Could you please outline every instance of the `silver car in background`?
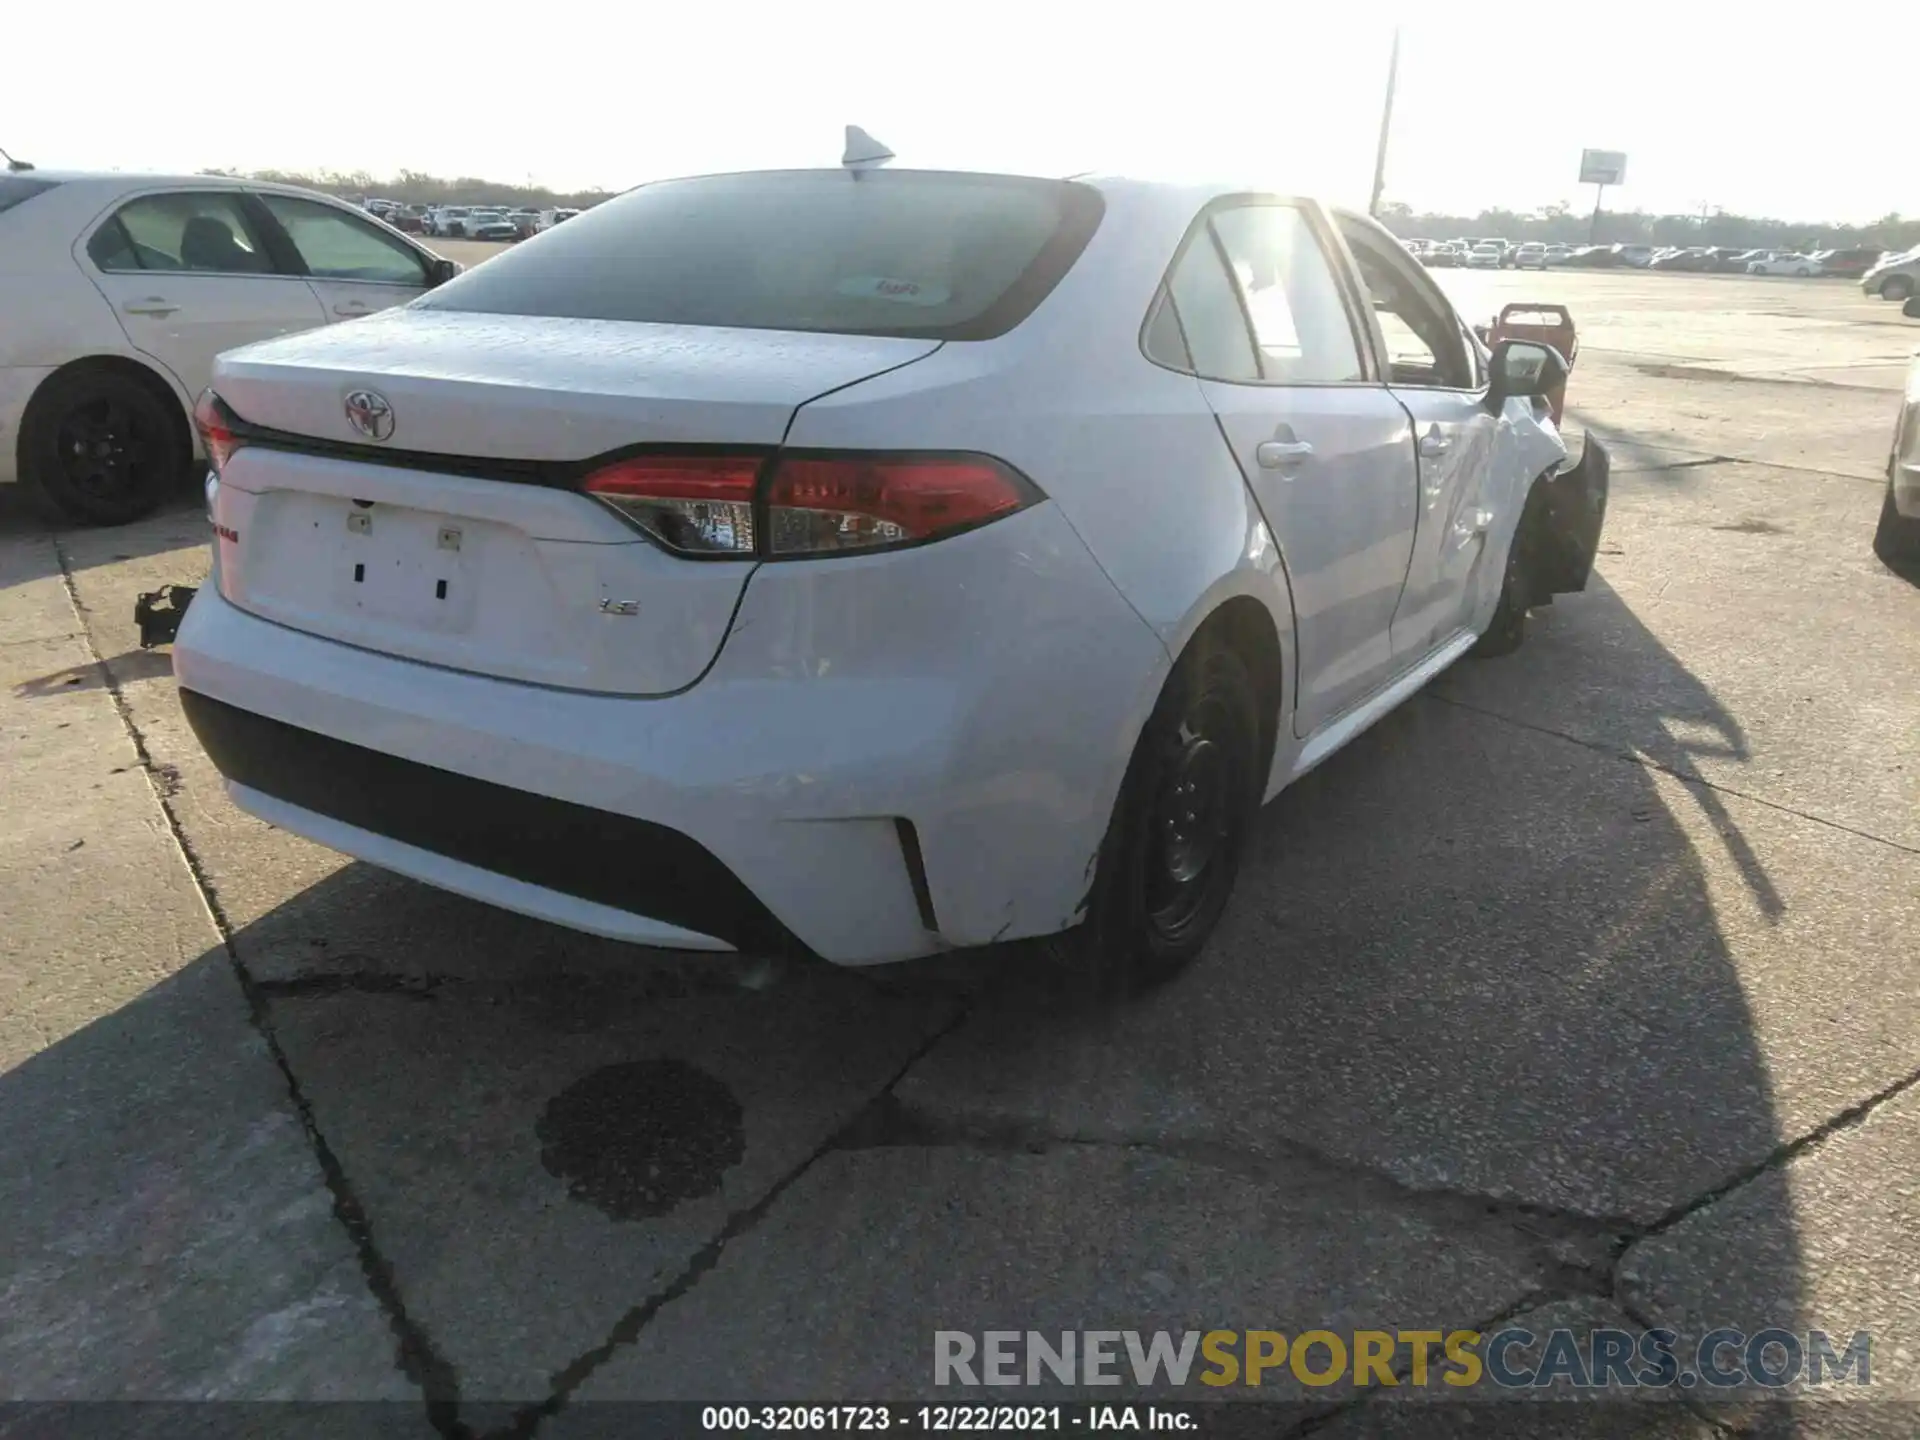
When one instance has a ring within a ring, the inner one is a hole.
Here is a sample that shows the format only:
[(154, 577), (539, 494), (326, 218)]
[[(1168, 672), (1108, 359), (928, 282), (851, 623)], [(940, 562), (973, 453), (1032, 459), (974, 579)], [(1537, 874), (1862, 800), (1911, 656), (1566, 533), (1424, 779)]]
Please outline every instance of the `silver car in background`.
[(1920, 291), (1920, 246), (1905, 251), (1884, 256), (1863, 275), (1861, 282), (1864, 294), (1896, 301), (1906, 301)]

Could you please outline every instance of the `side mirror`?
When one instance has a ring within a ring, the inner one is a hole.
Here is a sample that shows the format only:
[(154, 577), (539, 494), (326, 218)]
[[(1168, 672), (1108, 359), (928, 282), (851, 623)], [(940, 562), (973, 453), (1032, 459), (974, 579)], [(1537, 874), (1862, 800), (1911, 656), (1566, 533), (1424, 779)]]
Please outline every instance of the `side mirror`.
[(428, 261), (428, 289), (438, 287), (462, 273), (464, 267), (459, 263), (443, 257), (435, 256)]
[(1545, 398), (1558, 391), (1566, 382), (1569, 372), (1568, 363), (1554, 347), (1540, 342), (1520, 339), (1506, 339), (1494, 347), (1489, 366), (1490, 379), (1487, 406), (1497, 414), (1508, 398)]
[(1920, 293), (1908, 298), (1902, 308), (1903, 315), (1912, 318), (1920, 318)]

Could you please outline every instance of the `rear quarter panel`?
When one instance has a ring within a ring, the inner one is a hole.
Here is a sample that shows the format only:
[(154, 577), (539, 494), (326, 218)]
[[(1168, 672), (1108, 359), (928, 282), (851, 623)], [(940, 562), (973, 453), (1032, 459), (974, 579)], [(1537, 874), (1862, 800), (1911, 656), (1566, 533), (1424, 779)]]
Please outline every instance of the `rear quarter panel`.
[[(977, 451), (997, 456), (1030, 476), (1070, 524), (1117, 593), (1154, 635), (1170, 666), (1214, 609), (1236, 594), (1254, 597), (1272, 616), (1291, 695), (1292, 618), (1283, 563), (1195, 379), (1154, 366), (1141, 353), (1139, 331), (1168, 261), (1206, 195), (1125, 188), (1107, 190), (1107, 215), (1077, 265), (1025, 323), (997, 340), (947, 343), (932, 357), (810, 402), (797, 412), (786, 442), (794, 446)], [(1134, 682), (1125, 703), (1114, 702), (1082, 740), (1096, 761), (1085, 781), (1095, 787), (1102, 819), (1111, 806), (1137, 735), (1164, 682), (1164, 665)]]
[(0, 366), (57, 366), (85, 355), (98, 353), (133, 354), (132, 347), (100, 290), (92, 284), (73, 254), (76, 239), (126, 189), (92, 180), (66, 181), (0, 215)]
[(922, 362), (812, 401), (797, 413), (788, 444), (949, 448), (989, 452), (1019, 467), (1060, 507), (1119, 591), (1176, 657), (1220, 596), (1253, 593), (1269, 606), (1284, 644), (1291, 644), (1292, 625), (1283, 567), (1196, 380), (1149, 363), (1141, 351), (1140, 330), (1164, 272), (1193, 217), (1218, 187), (1171, 187), (1100, 181), (1107, 213), (1081, 259), (1024, 324), (995, 341), (953, 342)]

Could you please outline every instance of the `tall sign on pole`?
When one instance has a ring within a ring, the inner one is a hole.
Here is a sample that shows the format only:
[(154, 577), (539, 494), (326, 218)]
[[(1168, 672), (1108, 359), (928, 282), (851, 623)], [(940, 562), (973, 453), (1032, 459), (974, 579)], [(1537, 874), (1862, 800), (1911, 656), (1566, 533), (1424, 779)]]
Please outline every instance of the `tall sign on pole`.
[(1369, 209), (1369, 215), (1377, 217), (1384, 185), (1384, 176), (1396, 83), (1401, 34), (1400, 26), (1396, 25), (1393, 32), (1389, 66)]
[(1600, 216), (1605, 187), (1624, 183), (1626, 153), (1584, 148), (1582, 152), (1579, 183), (1596, 185), (1595, 204), (1590, 225), (1589, 244), (1597, 243), (1598, 220)]

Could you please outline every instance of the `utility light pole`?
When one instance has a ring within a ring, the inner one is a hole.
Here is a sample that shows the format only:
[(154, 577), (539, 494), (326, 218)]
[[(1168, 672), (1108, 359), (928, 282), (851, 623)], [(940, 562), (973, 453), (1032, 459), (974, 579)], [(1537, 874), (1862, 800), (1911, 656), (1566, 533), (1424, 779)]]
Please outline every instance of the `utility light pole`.
[(1393, 33), (1388, 76), (1386, 85), (1369, 210), (1369, 215), (1377, 217), (1384, 185), (1384, 176), (1396, 83), (1401, 35), (1401, 26), (1395, 25)]

